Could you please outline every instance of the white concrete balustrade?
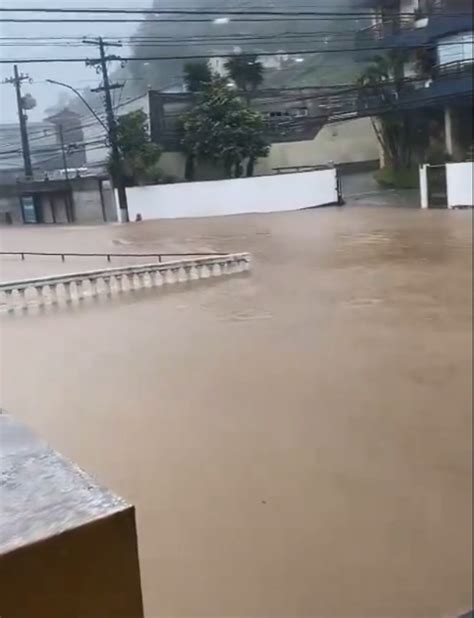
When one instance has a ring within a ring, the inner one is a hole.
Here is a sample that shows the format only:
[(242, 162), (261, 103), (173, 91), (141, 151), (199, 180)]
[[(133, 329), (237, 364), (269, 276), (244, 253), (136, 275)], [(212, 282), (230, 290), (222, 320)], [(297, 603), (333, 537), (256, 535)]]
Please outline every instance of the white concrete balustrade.
[(0, 283), (0, 306), (4, 309), (26, 308), (30, 306), (62, 304), (100, 296), (105, 297), (141, 289), (146, 289), (234, 274), (248, 271), (251, 266), (251, 259), (248, 253), (192, 258), (183, 260), (124, 267), (112, 268)]

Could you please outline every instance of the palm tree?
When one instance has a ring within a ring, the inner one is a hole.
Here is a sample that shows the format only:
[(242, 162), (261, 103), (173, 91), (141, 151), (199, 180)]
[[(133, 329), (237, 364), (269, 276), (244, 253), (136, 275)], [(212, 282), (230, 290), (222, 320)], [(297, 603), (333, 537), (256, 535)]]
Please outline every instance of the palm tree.
[(256, 90), (262, 84), (264, 77), (264, 68), (257, 55), (235, 54), (228, 59), (224, 66), (232, 80), (234, 81), (238, 89), (248, 94)]
[(212, 80), (212, 72), (209, 66), (208, 62), (197, 62), (193, 63), (187, 63), (184, 67), (184, 82), (188, 92), (201, 92)]
[(400, 97), (405, 86), (404, 67), (407, 57), (405, 52), (398, 50), (392, 50), (384, 56), (375, 56), (372, 62), (361, 75), (357, 82), (361, 89), (360, 95), (363, 106), (368, 110), (372, 108), (378, 118), (378, 123), (372, 118), (372, 124), (377, 137), (393, 169), (409, 168), (411, 166), (415, 132), (413, 124), (413, 116), (402, 111), (397, 107)]

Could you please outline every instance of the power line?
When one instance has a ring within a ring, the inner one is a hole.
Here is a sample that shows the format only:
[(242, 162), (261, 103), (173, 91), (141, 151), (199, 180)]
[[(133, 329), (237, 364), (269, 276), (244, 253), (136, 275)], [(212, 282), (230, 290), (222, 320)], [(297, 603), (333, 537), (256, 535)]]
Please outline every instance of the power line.
[[(88, 128), (95, 125), (97, 121), (96, 119), (89, 119), (90, 116), (79, 116), (77, 120), (88, 118), (88, 122), (65, 128), (64, 130), (64, 134), (82, 129)], [(147, 91), (124, 101), (117, 105), (116, 110), (124, 107), (145, 97), (149, 93)], [(50, 138), (50, 134), (44, 136), (44, 129), (33, 133), (29, 133), (30, 143)], [(5, 147), (12, 146), (16, 146), (16, 144), (11, 143), (9, 144), (1, 144)], [(53, 124), (51, 127), (51, 131), (55, 130)], [(106, 115), (102, 112), (102, 118)], [(4, 151), (0, 151), (1, 155)]]
[[(150, 9), (142, 8), (138, 9), (120, 8), (90, 8), (80, 7), (70, 8), (35, 8), (31, 7), (11, 8), (1, 7), (0, 12), (26, 13), (83, 14), (122, 14), (127, 15), (131, 14), (152, 15), (156, 16), (165, 15), (206, 15), (213, 16), (217, 15), (234, 16), (250, 15), (255, 16), (269, 16), (300, 17), (319, 16), (331, 18), (340, 16), (357, 17), (361, 16), (373, 17), (374, 11), (317, 11), (313, 10), (309, 11), (260, 10), (256, 9), (246, 10), (227, 8), (223, 10), (215, 9), (206, 10), (196, 9)], [(438, 13), (444, 16), (460, 16), (473, 14), (468, 12), (442, 12)], [(393, 14), (397, 16), (414, 16), (414, 11), (398, 11), (394, 10)]]
[[(392, 45), (384, 45), (380, 46), (359, 47), (351, 48), (333, 48), (309, 49), (286, 51), (281, 53), (266, 51), (259, 52), (257, 55), (262, 57), (280, 55), (297, 56), (317, 54), (368, 52), (386, 51), (395, 49), (400, 51), (400, 46)], [(159, 56), (112, 56), (110, 60), (122, 62), (134, 62), (184, 60), (191, 60), (219, 58), (233, 54), (213, 53), (202, 55), (195, 54), (189, 55)], [(26, 64), (39, 63), (43, 64), (48, 63), (68, 63), (87, 62), (88, 58), (66, 58), (30, 58), (10, 59), (0, 58), (0, 64), (14, 64), (21, 63)], [(433, 48), (433, 44), (412, 44), (403, 48), (405, 50), (414, 49)], [(442, 47), (459, 46), (459, 42), (436, 43), (437, 48)], [(243, 57), (254, 56), (256, 53), (244, 53), (238, 54)]]

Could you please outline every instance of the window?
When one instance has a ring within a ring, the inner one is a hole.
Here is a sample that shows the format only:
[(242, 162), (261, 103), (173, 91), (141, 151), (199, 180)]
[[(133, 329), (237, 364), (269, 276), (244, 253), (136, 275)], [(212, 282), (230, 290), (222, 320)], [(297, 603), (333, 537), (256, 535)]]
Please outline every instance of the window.
[(474, 62), (474, 33), (471, 31), (469, 32), (459, 33), (439, 40), (438, 47), (438, 61), (441, 66), (457, 62), (466, 62), (464, 63)]
[(296, 118), (308, 117), (308, 108), (304, 107), (300, 107), (302, 108), (296, 108), (292, 110), (292, 116)]

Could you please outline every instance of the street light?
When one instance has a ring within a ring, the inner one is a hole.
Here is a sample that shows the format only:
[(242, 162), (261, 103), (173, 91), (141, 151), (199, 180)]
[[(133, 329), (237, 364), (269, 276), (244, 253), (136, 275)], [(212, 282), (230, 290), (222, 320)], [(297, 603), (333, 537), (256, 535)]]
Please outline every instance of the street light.
[(108, 127), (97, 114), (94, 110), (86, 100), (81, 94), (80, 92), (70, 85), (65, 83), (54, 80), (48, 79), (47, 78), (46, 82), (64, 87), (70, 90), (76, 94), (91, 113), (95, 118), (103, 127), (108, 133)]

